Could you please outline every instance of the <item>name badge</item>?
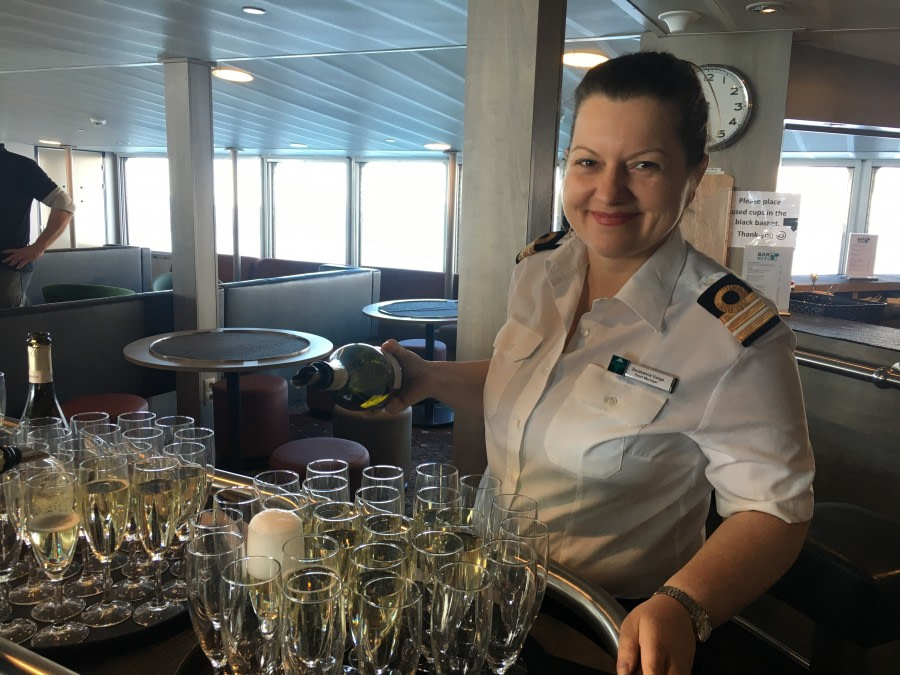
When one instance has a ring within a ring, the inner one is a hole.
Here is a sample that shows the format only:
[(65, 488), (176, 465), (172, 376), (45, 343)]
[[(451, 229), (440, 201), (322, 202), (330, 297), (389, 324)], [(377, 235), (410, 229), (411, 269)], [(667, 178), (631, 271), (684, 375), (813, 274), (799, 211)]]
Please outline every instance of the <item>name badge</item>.
[(677, 377), (668, 374), (631, 361), (620, 356), (613, 355), (608, 367), (608, 371), (618, 374), (630, 379), (636, 380), (667, 392), (672, 392), (677, 381)]

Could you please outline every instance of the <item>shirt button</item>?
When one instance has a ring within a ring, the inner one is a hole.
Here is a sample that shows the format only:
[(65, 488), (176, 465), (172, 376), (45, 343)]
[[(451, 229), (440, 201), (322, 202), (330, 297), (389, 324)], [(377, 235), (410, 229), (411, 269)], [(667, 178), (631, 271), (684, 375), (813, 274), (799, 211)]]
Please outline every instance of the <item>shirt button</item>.
[(581, 334), (584, 336), (588, 336), (590, 333), (590, 329), (586, 328), (582, 328), (581, 330)]
[(521, 428), (521, 419), (516, 419), (515, 424), (516, 428)]
[(617, 398), (613, 396), (609, 396), (605, 398), (605, 403), (610, 406), (613, 406), (617, 404)]

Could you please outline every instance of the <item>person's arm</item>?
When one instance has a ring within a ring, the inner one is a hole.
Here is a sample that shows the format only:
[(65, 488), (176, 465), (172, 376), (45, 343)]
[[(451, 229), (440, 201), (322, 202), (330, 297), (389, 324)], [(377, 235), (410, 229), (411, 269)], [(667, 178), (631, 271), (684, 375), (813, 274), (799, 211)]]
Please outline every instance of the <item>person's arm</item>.
[[(71, 221), (75, 208), (74, 202), (66, 192), (59, 187), (55, 187), (40, 201), (51, 208), (46, 226), (36, 240), (29, 245), (22, 248), (4, 250), (5, 257), (2, 262), (19, 270), (38, 259), (63, 233)], [(45, 174), (40, 173), (49, 181)]]
[(397, 412), (426, 398), (436, 398), (456, 411), (479, 416), (483, 414), (483, 392), (489, 364), (489, 360), (464, 362), (448, 361), (429, 362), (410, 351), (405, 349), (393, 340), (389, 340), (382, 345), (383, 350), (394, 356), (400, 364), (402, 373), (402, 386), (399, 394), (385, 406), (388, 412)]
[[(767, 513), (748, 511), (734, 514), (724, 521), (692, 559), (665, 583), (687, 593), (708, 613), (713, 626), (722, 624), (767, 590), (790, 566), (798, 555), (806, 534), (808, 523), (788, 523)], [(619, 644), (617, 675), (629, 675), (641, 667), (644, 675), (689, 675), (696, 645), (692, 622), (687, 610), (674, 598), (664, 595), (655, 595), (631, 611), (623, 624)]]

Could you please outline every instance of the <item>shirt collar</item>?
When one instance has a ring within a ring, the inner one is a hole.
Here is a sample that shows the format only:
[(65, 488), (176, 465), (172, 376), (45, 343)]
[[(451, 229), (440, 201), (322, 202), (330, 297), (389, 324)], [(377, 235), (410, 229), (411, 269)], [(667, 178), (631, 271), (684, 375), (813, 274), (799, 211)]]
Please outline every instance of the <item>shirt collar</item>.
[[(657, 331), (661, 330), (664, 317), (676, 284), (684, 265), (687, 252), (680, 230), (676, 228), (668, 238), (635, 273), (614, 297), (626, 304)], [(550, 252), (545, 264), (548, 280), (558, 296), (572, 283), (576, 281), (580, 288), (587, 265), (587, 248), (574, 232), (563, 241), (558, 248)]]

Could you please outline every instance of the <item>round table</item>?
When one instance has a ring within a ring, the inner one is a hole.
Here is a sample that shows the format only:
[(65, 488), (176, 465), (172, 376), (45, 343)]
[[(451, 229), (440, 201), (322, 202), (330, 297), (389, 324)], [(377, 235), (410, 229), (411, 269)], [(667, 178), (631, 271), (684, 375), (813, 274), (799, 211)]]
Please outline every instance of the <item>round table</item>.
[(299, 364), (317, 359), (331, 352), (333, 345), (326, 339), (312, 334), (295, 331), (263, 328), (222, 328), (179, 331), (151, 336), (130, 343), (123, 348), (124, 357), (130, 362), (151, 368), (184, 372), (221, 372), (225, 373), (229, 419), (229, 444), (232, 456), (221, 458), (221, 468), (240, 471), (242, 467), (240, 441), (240, 373), (271, 369)]
[[(455, 323), (458, 317), (458, 301), (447, 299), (405, 299), (384, 301), (365, 306), (362, 310), (366, 315), (381, 320), (402, 323), (425, 324), (425, 347), (427, 360), (433, 360), (435, 339), (435, 327), (442, 324)], [(436, 400), (429, 398), (413, 407), (413, 425), (425, 427), (443, 426), (453, 423), (453, 411)]]

